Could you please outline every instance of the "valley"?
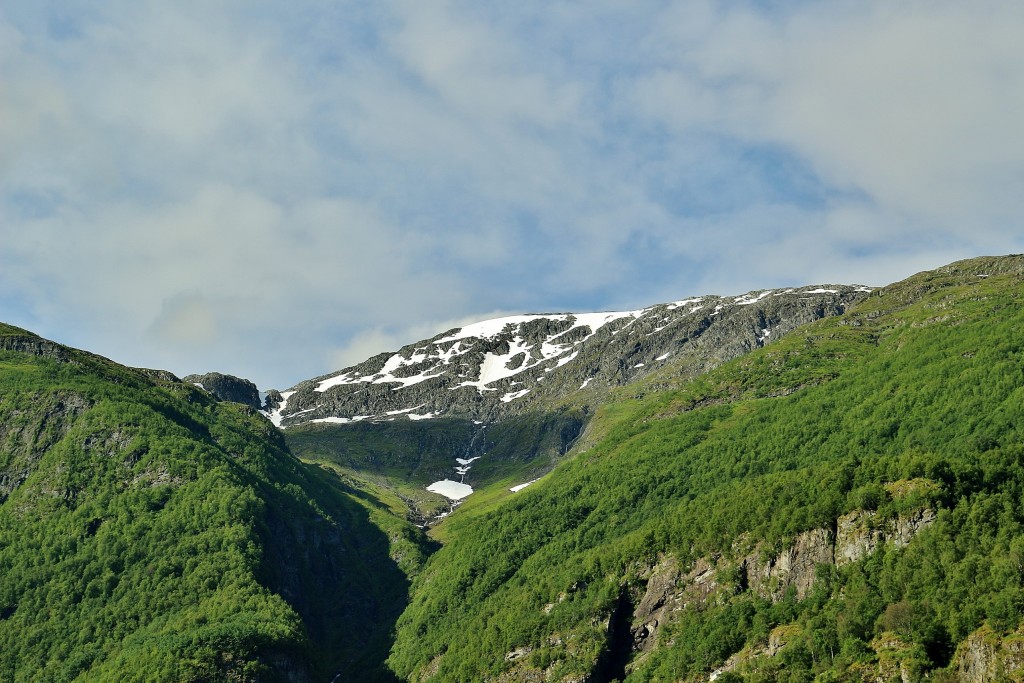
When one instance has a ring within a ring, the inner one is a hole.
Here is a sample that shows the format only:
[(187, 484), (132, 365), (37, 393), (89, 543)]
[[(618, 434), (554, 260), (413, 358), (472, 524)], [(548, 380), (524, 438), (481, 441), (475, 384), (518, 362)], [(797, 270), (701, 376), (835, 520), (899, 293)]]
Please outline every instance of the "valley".
[(216, 373), (180, 380), (168, 372), (134, 369), (3, 325), (0, 335), (0, 680), (496, 681), (641, 682), (1019, 680), (1024, 667), (1024, 256), (961, 261), (882, 287), (824, 285), (683, 300), (630, 312), (517, 316), (451, 330), (269, 395), (263, 412), (248, 404), (253, 389)]

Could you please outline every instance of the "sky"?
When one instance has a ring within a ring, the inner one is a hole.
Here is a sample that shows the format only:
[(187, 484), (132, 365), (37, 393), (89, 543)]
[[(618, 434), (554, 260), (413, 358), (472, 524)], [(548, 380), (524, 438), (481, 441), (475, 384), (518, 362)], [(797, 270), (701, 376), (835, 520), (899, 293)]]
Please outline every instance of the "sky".
[(533, 2), (250, 0), (6, 0), (0, 7), (0, 320), (125, 363), (184, 374), (217, 370), (281, 389), (471, 321), (515, 313), (627, 310), (703, 294), (739, 294), (754, 289), (825, 283), (881, 285), (966, 257), (1024, 252), (1024, 5), (1019, 0), (651, 1)]

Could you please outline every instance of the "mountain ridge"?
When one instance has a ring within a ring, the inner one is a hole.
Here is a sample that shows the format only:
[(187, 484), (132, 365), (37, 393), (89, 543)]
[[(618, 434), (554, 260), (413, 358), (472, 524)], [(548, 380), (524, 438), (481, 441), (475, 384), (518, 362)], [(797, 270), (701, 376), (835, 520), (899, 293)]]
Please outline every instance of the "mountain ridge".
[(589, 389), (595, 404), (608, 387), (624, 385), (666, 366), (698, 365), (711, 366), (762, 345), (802, 324), (829, 315), (837, 315), (872, 291), (861, 285), (813, 285), (793, 288), (757, 290), (738, 296), (709, 295), (656, 305), (633, 311), (521, 315), (482, 321), (403, 346), (396, 352), (382, 352), (356, 365), (300, 382), (287, 391), (270, 393), (267, 415), (283, 428), (306, 423), (348, 424), (364, 421), (422, 420), (443, 416), (457, 416), (487, 422), (564, 403), (571, 396)]
[(1024, 671), (1019, 645), (1024, 631), (1024, 576), (1018, 571), (1024, 535), (1024, 441), (1022, 435), (1024, 256), (959, 261), (882, 288), (841, 316), (819, 320), (773, 345), (744, 355), (672, 390), (646, 392), (642, 382), (599, 410), (595, 439), (526, 491), (471, 517), (452, 515), (444, 544), (416, 580), (389, 662), (400, 677), (415, 681), (701, 682), (721, 681), (1019, 681)]

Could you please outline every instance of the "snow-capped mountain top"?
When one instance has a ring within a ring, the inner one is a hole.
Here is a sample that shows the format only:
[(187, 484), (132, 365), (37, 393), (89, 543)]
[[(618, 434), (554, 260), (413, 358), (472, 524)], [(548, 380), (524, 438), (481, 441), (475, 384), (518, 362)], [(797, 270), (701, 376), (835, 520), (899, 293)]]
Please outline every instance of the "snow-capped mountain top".
[(695, 374), (761, 345), (799, 325), (840, 312), (871, 290), (861, 286), (819, 286), (778, 290), (760, 290), (733, 297), (707, 296), (687, 299), (631, 311), (521, 315), (483, 321), (449, 331), (390, 353), (383, 353), (339, 372), (302, 382), (280, 396), (279, 403), (269, 414), (275, 423), (285, 427), (306, 422), (346, 423), (363, 421), (412, 420), (448, 416), (492, 420), (509, 413), (524, 412), (577, 392), (598, 392), (611, 386), (625, 384), (671, 363), (688, 362), (679, 372)]

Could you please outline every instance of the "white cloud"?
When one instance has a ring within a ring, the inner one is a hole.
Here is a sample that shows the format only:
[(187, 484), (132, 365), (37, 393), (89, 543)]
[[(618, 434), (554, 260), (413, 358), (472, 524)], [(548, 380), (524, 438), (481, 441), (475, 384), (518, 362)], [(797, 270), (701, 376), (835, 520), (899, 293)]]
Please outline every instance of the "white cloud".
[(628, 308), (707, 291), (728, 293), (785, 282), (855, 280), (876, 284), (955, 258), (1020, 248), (1024, 167), (1024, 56), (1018, 40), (1024, 12), (1017, 3), (774, 3), (771, 12), (751, 3), (704, 2), (486, 5), (463, 3), (166, 3), (116, 1), (78, 9), (15, 1), (0, 17), (0, 286), (37, 331), (129, 362), (186, 372), (218, 369), (280, 387), (438, 332), (434, 321), (477, 319), (471, 312)]
[(1024, 6), (995, 1), (967, 6), (960, 3), (818, 3), (775, 17), (743, 10), (714, 10), (706, 3), (660, 24), (665, 30), (658, 44), (666, 65), (638, 81), (634, 97), (643, 112), (680, 130), (705, 129), (758, 144), (776, 144), (800, 156), (831, 186), (863, 193), (867, 200), (895, 214), (908, 213), (930, 222), (931, 228), (962, 235), (999, 230), (1009, 216), (1019, 217), (1024, 206), (1010, 179), (1024, 168), (1024, 47), (1017, 37), (1024, 21)]

